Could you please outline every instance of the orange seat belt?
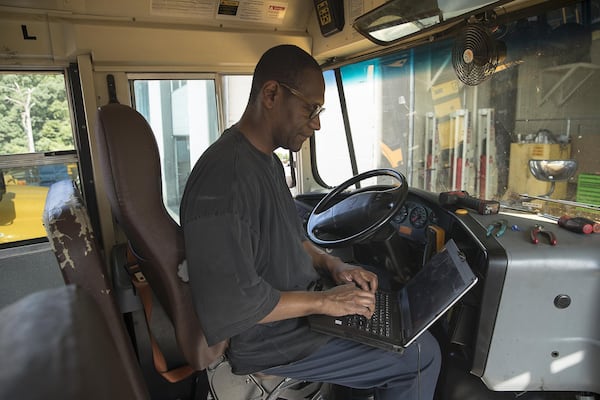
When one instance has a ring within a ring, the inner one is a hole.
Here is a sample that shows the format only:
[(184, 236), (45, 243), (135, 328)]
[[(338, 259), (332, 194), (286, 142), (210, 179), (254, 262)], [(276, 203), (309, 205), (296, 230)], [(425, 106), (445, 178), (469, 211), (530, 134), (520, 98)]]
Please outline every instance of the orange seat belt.
[(150, 340), (152, 351), (152, 355), (154, 366), (157, 372), (170, 383), (175, 383), (183, 380), (192, 375), (196, 371), (189, 365), (185, 365), (169, 370), (167, 364), (166, 360), (151, 329), (152, 303), (152, 290), (139, 267), (137, 258), (128, 247), (127, 252), (127, 268), (130, 274), (133, 284), (137, 291), (142, 304), (145, 316), (148, 335)]

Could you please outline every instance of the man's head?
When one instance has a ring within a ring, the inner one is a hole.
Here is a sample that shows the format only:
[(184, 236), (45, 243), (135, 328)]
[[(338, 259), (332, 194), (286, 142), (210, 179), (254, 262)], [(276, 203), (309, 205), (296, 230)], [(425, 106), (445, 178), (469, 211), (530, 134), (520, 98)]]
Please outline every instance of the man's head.
[[(291, 45), (280, 45), (267, 50), (263, 55), (255, 68), (249, 102), (249, 108), (252, 112), (256, 122), (262, 126), (254, 126), (255, 130), (263, 129), (259, 144), (257, 140), (253, 142), (265, 151), (271, 151), (278, 147), (282, 147), (294, 151), (298, 151), (306, 139), (313, 135), (315, 130), (321, 129), (319, 116), (324, 100), (324, 82), (321, 68), (312, 56), (297, 46)], [(255, 140), (259, 137), (252, 135)]]
[(250, 96), (250, 100), (254, 100), (266, 82), (272, 80), (282, 82), (295, 88), (301, 87), (304, 72), (312, 70), (321, 73), (321, 68), (312, 56), (300, 48), (294, 45), (279, 45), (268, 50), (263, 54), (256, 66), (254, 72)]

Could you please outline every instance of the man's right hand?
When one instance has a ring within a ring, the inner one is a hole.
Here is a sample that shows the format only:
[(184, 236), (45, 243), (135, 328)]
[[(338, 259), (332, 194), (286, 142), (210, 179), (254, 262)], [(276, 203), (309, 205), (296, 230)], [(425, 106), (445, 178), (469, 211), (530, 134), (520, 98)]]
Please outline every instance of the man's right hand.
[(334, 316), (341, 316), (353, 314), (363, 315), (367, 318), (371, 318), (375, 309), (375, 298), (374, 293), (362, 289), (358, 287), (352, 282), (347, 284), (339, 285), (320, 293), (323, 297), (323, 307), (322, 314)]
[(340, 316), (356, 314), (370, 318), (373, 314), (375, 306), (375, 297), (374, 293), (360, 288), (354, 283), (339, 285), (325, 291), (284, 291), (280, 293), (280, 299), (276, 306), (269, 314), (259, 321), (261, 323), (266, 323), (315, 314), (323, 314), (333, 316)]

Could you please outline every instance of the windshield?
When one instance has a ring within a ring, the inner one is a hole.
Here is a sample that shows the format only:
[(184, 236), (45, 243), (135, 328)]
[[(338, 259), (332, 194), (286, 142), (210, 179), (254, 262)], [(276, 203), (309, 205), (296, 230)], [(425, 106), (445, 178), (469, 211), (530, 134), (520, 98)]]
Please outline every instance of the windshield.
[[(524, 17), (501, 25), (472, 24), (452, 38), (344, 66), (337, 71), (341, 81), (340, 89), (347, 105), (350, 140), (343, 138), (341, 118), (327, 97), (327, 112), (321, 117), (322, 129), (315, 137), (315, 156), (318, 174), (326, 185), (335, 186), (354, 174), (378, 167), (394, 168), (405, 174), (411, 187), (437, 192), (463, 190), (476, 197), (500, 201), (505, 209), (525, 210), (554, 216), (581, 215), (597, 218), (600, 202), (600, 169), (598, 131), (600, 124), (600, 0), (595, 0)], [(338, 93), (334, 71), (325, 71), (328, 96)], [(340, 161), (340, 154), (348, 144), (354, 156)]]

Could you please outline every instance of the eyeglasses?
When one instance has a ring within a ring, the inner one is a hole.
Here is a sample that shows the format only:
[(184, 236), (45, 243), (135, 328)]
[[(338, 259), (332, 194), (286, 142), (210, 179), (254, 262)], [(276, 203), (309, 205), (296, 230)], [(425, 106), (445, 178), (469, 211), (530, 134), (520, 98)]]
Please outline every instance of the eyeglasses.
[(309, 115), (309, 119), (312, 120), (319, 116), (325, 109), (321, 104), (312, 103), (308, 100), (306, 98), (301, 92), (293, 88), (282, 82), (278, 82), (280, 86), (284, 87), (286, 89), (293, 95), (297, 97), (307, 104), (312, 110)]

